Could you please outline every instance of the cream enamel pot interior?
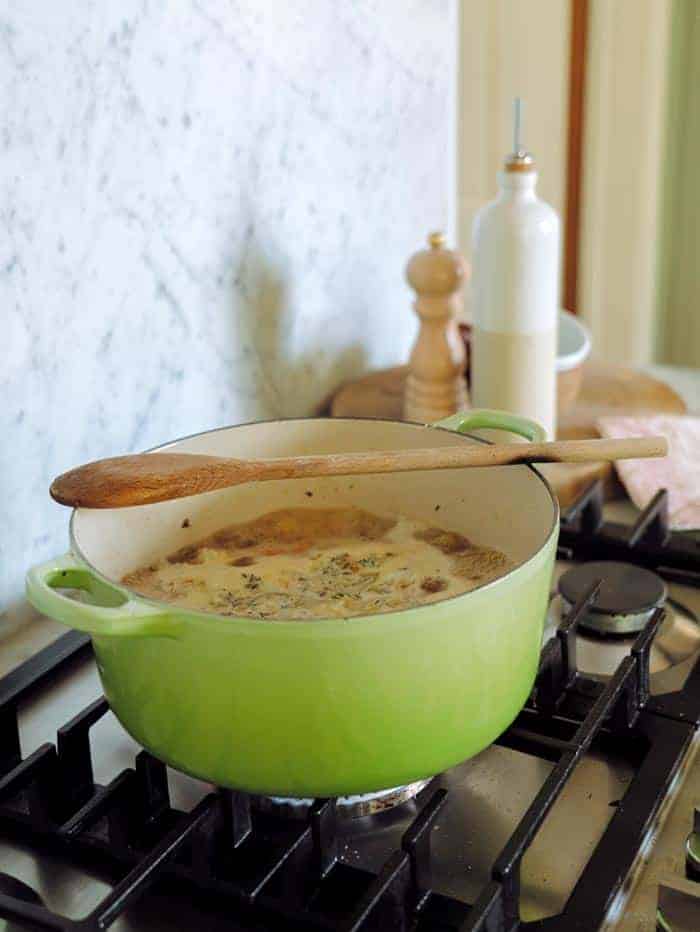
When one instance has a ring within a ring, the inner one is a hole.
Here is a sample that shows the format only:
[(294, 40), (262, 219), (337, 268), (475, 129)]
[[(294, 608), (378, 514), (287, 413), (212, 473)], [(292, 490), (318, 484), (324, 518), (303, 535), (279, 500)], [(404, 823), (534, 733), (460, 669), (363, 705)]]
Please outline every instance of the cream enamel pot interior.
[[(74, 511), (71, 523), (71, 554), (29, 571), (27, 596), (40, 611), (91, 635), (105, 695), (123, 726), (143, 747), (177, 769), (216, 784), (254, 793), (306, 797), (352, 794), (396, 786), (433, 775), (481, 751), (510, 724), (526, 700), (536, 674), (558, 531), (558, 505), (544, 479), (528, 465), (252, 484), (135, 509)], [(280, 507), (337, 505), (343, 503), (382, 513), (395, 512), (430, 521), (506, 552), (518, 565), (506, 576), (465, 594), (418, 608), (344, 620), (270, 621), (192, 612), (141, 597), (119, 584), (123, 575), (228, 523), (245, 520)], [(484, 441), (456, 432), (483, 427), (511, 429), (536, 441), (538, 425), (495, 412), (466, 412), (431, 428), (403, 422), (353, 419), (302, 419), (250, 424), (199, 434), (167, 446), (169, 450), (258, 457), (419, 447)], [(82, 589), (80, 601), (59, 591)]]

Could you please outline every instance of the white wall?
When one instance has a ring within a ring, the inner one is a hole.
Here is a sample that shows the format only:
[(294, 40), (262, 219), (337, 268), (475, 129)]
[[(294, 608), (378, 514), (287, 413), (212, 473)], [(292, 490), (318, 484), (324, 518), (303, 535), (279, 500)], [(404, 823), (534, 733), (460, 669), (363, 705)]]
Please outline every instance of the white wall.
[(0, 607), (17, 606), (28, 565), (65, 550), (67, 514), (47, 498), (51, 477), (81, 461), (138, 449), (223, 423), (310, 412), (338, 382), (367, 368), (404, 359), (416, 327), (402, 268), (429, 230), (446, 225), (448, 179), (447, 145), (453, 57), (449, 0), (360, 0), (351, 4), (314, 0), (262, 3), (255, 0), (179, 0), (173, 3), (25, 0), (5, 8), (0, 76), (3, 155), (0, 171), (2, 352), (0, 424), (0, 489), (3, 523), (0, 539)]

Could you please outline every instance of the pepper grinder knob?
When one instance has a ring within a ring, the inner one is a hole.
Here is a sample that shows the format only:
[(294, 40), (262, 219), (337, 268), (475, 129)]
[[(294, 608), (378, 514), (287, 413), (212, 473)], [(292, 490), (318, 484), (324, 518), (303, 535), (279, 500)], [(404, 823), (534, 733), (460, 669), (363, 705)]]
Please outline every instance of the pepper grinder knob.
[(469, 270), (465, 259), (456, 252), (445, 248), (445, 236), (435, 231), (428, 236), (428, 248), (413, 255), (406, 268), (406, 278), (418, 297), (413, 305), (420, 319), (420, 329), (409, 360), (409, 371), (405, 385), (403, 415), (405, 419), (428, 423), (448, 416), (467, 406), (467, 394), (464, 374), (466, 358), (464, 344), (459, 332), (455, 316), (461, 291), (468, 278)]

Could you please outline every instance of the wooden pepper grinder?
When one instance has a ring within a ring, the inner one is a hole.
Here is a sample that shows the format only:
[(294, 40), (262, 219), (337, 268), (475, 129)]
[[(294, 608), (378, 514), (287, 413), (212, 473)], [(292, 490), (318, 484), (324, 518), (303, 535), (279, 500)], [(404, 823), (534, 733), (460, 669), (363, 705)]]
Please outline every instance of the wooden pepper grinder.
[(438, 420), (466, 407), (467, 393), (464, 374), (466, 359), (465, 349), (455, 318), (460, 293), (468, 277), (468, 264), (458, 253), (445, 248), (445, 238), (442, 233), (431, 233), (428, 238), (429, 248), (416, 253), (408, 263), (406, 273), (408, 282), (417, 294), (414, 307), (421, 321), (420, 329), (409, 360), (409, 371), (405, 385), (403, 415), (405, 419), (426, 423)]

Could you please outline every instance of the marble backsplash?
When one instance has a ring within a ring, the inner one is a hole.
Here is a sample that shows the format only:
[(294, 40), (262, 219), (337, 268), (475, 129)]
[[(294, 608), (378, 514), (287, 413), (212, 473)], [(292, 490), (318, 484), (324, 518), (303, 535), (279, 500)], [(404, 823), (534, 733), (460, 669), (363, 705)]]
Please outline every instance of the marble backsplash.
[(405, 358), (415, 327), (402, 267), (430, 229), (444, 227), (447, 215), (449, 106), (453, 56), (449, 0), (286, 1), (182, 0), (175, 3), (25, 0), (2, 8), (0, 86), (2, 140), (0, 294), (3, 330), (0, 477), (3, 522), (0, 593), (6, 631), (20, 615), (24, 573), (30, 565), (66, 550), (68, 514), (47, 499), (50, 477), (85, 460), (148, 447), (191, 432), (251, 419), (310, 413), (343, 378)]

